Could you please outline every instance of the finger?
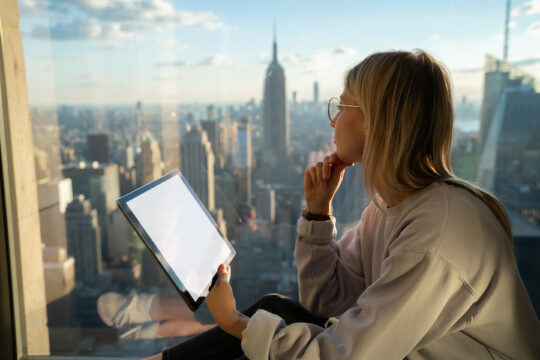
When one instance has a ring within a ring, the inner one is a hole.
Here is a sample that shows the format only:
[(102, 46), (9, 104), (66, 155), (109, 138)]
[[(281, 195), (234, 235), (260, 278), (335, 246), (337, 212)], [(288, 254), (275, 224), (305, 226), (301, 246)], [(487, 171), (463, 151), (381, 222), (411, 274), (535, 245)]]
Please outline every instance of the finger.
[(220, 264), (220, 265), (218, 268), (218, 273), (216, 282), (217, 281), (224, 281), (228, 282), (230, 277), (229, 274), (230, 273), (226, 270), (228, 269), (224, 264)]
[(313, 187), (312, 186), (314, 185), (312, 180), (310, 171), (310, 167), (307, 167), (305, 171), (304, 177), (305, 179), (305, 186)]
[(322, 168), (323, 164), (322, 162), (318, 162), (316, 166), (317, 181), (317, 185), (321, 187), (322, 187), (323, 183), (322, 172)]
[(323, 164), (322, 171), (323, 169), (322, 175), (323, 173), (323, 179), (327, 180), (330, 176), (331, 171), (330, 156), (325, 156), (324, 161), (323, 159)]
[(311, 167), (310, 170), (310, 176), (312, 180), (312, 182), (314, 186), (318, 186), (316, 170), (316, 167)]

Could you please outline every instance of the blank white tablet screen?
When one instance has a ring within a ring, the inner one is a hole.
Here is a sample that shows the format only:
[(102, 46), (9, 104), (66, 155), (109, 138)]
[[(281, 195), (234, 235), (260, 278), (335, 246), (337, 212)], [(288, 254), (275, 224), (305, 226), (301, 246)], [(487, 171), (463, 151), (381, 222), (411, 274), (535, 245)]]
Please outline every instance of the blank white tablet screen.
[(194, 197), (177, 174), (126, 203), (161, 253), (164, 258), (182, 282), (194, 300), (207, 295), (210, 283), (220, 263), (225, 263), (232, 251)]

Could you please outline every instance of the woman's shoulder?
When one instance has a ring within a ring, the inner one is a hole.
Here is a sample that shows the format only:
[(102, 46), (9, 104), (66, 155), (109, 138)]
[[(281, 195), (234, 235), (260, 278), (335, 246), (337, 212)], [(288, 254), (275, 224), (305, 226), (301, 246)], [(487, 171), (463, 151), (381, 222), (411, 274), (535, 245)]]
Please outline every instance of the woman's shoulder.
[(414, 245), (429, 250), (447, 250), (447, 248), (469, 247), (493, 245), (493, 238), (505, 239), (506, 235), (502, 227), (488, 206), (477, 196), (466, 188), (455, 183), (438, 182), (430, 185), (422, 190), (402, 207), (398, 209), (391, 208), (387, 210), (398, 210), (393, 212), (395, 230), (400, 233), (407, 229), (404, 234), (410, 234)]

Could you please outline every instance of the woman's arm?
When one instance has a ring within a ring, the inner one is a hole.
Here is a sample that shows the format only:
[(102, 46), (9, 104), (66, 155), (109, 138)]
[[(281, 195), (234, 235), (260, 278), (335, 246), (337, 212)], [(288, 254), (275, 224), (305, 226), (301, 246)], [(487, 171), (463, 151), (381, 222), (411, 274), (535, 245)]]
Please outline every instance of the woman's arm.
[(344, 313), (338, 322), (326, 329), (308, 323), (296, 323), (288, 326), (277, 316), (262, 310), (257, 311), (252, 317), (243, 333), (242, 347), (246, 355), (251, 359), (379, 359), (402, 359), (415, 350), (451, 331), (460, 331), (468, 325), (465, 313), (477, 299), (468, 284), (464, 283), (458, 271), (436, 252), (405, 251), (389, 255), (383, 264), (381, 277), (365, 290), (354, 306)]
[(353, 306), (360, 295), (365, 289), (365, 281), (359, 249), (358, 226), (345, 233), (339, 241), (333, 241), (335, 234), (335, 220), (325, 221), (308, 221), (301, 218), (298, 222), (298, 236), (295, 248), (295, 259), (298, 271), (298, 281), (300, 304), (309, 311), (321, 317), (329, 317), (341, 314), (347, 309)]

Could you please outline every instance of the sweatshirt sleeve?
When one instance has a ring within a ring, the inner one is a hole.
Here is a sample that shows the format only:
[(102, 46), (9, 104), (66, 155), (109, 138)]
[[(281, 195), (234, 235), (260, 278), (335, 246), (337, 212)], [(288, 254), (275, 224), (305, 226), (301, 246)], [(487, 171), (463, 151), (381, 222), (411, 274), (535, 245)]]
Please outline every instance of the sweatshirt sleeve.
[(460, 320), (466, 318), (465, 314), (476, 298), (473, 291), (461, 277), (459, 272), (447, 261), (435, 252), (403, 251), (390, 255), (383, 263), (381, 277), (365, 290), (352, 308), (343, 313), (339, 321), (326, 329), (308, 323), (296, 323), (286, 326), (281, 317), (259, 309), (252, 317), (243, 333), (242, 347), (247, 357), (252, 360), (273, 359), (403, 359), (413, 351), (453, 330), (457, 325), (464, 327), (469, 324)]
[(297, 228), (298, 236), (296, 242), (294, 255), (298, 272), (298, 285), (300, 302), (304, 308), (320, 317), (329, 317), (342, 314), (345, 310), (353, 306), (359, 295), (365, 288), (365, 283), (360, 254), (356, 247), (360, 245), (356, 238), (358, 234), (358, 227), (349, 230), (338, 241), (334, 241), (336, 233), (335, 219), (327, 221), (309, 221), (299, 218)]

